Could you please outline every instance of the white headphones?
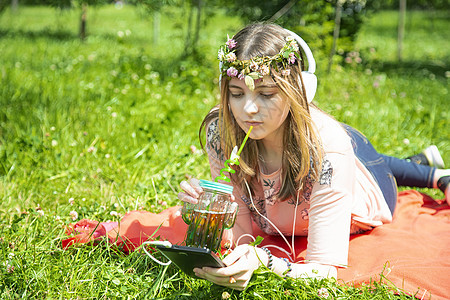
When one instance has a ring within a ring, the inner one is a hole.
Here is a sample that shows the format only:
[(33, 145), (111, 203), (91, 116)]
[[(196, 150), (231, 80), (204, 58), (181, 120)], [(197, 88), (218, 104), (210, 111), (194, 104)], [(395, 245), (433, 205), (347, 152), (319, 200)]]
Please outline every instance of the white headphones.
[(308, 103), (311, 103), (314, 97), (317, 90), (317, 78), (315, 74), (316, 64), (312, 53), (309, 47), (303, 39), (292, 31), (285, 29), (299, 44), (304, 51), (307, 59), (308, 65), (308, 71), (302, 71), (302, 75), (304, 86), (306, 91), (306, 95)]
[[(307, 99), (308, 103), (311, 103), (314, 97), (317, 90), (317, 78), (315, 74), (316, 64), (312, 52), (306, 42), (299, 36), (293, 32), (287, 29), (285, 29), (299, 44), (304, 51), (307, 59), (308, 65), (308, 71), (302, 71), (302, 76)], [(219, 76), (219, 88), (221, 85), (222, 73)], [(221, 70), (223, 63), (219, 61), (219, 70)]]

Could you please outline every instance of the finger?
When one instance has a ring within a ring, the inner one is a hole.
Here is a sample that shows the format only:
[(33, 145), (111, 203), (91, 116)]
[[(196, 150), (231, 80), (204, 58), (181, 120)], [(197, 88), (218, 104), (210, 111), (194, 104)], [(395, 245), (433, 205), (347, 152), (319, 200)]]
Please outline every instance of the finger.
[(214, 272), (210, 272), (213, 270), (209, 270), (206, 268), (194, 268), (194, 272), (197, 276), (208, 280), (217, 284), (224, 285), (236, 283), (239, 273), (230, 275), (223, 275), (217, 274)]
[(248, 279), (245, 273), (240, 273), (230, 276), (215, 276), (207, 272), (203, 271), (203, 269), (199, 269), (197, 268), (195, 269), (194, 270), (196, 275), (201, 278), (205, 279), (216, 284), (234, 289), (239, 290), (244, 290), (249, 281), (249, 277)]
[(199, 180), (195, 178), (191, 178), (189, 181), (190, 184), (195, 190), (198, 194), (201, 194), (203, 191), (202, 187), (200, 186), (200, 182)]
[(223, 262), (226, 264), (224, 265), (230, 266), (233, 264), (240, 258), (248, 253), (249, 249), (246, 245), (242, 245), (237, 247), (229, 254), (223, 259)]
[(193, 204), (197, 204), (198, 202), (198, 200), (197, 199), (190, 196), (185, 193), (181, 192), (178, 195), (179, 200), (183, 201), (184, 202), (192, 203)]
[(194, 198), (198, 198), (199, 196), (199, 194), (191, 184), (185, 181), (183, 181), (180, 183), (180, 187), (189, 195)]

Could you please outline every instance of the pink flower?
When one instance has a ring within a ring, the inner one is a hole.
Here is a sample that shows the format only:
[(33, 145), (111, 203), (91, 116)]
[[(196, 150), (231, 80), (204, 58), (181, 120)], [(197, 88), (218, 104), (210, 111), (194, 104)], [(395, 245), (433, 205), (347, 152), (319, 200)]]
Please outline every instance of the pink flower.
[(318, 292), (318, 296), (321, 298), (327, 298), (329, 297), (329, 293), (327, 289), (323, 287), (319, 289)]
[(71, 217), (74, 222), (77, 218), (78, 220), (78, 213), (75, 211), (71, 211), (69, 214)]
[(231, 49), (235, 48), (236, 44), (237, 44), (235, 40), (234, 39), (230, 39), (228, 35), (227, 36), (228, 40), (227, 40), (226, 44), (228, 48), (228, 49), (232, 50)]
[(228, 53), (226, 56), (227, 61), (229, 62), (233, 62), (236, 60), (236, 56), (235, 53), (231, 52), (232, 53)]
[(240, 73), (238, 73), (240, 74), (236, 77), (240, 80), (244, 79), (245, 76), (242, 72)]
[(291, 52), (289, 55), (288, 61), (290, 64), (294, 64), (296, 60), (295, 54)]
[(349, 64), (352, 63), (352, 58), (348, 56), (345, 58), (345, 62)]
[(6, 267), (7, 274), (8, 273), (13, 273), (14, 271), (14, 266), (8, 263)]
[(234, 77), (238, 75), (238, 70), (233, 67), (231, 67), (227, 69), (227, 75), (230, 77)]
[(289, 76), (290, 74), (290, 69), (286, 69), (281, 71), (281, 75), (285, 76)]

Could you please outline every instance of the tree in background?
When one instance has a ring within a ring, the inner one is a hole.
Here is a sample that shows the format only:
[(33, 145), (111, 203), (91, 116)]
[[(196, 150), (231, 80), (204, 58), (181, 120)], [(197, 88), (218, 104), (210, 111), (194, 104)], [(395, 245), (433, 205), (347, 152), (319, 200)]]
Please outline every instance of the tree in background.
[(0, 0), (0, 14), (6, 9), (9, 3), (9, 1), (5, 0)]
[(87, 17), (88, 7), (98, 5), (105, 4), (112, 1), (104, 0), (24, 0), (24, 2), (32, 2), (27, 4), (38, 5), (49, 5), (60, 9), (75, 8), (80, 10), (79, 34), (79, 38), (84, 41), (87, 36)]
[[(327, 53), (331, 53), (333, 41), (333, 36), (339, 36), (339, 46), (345, 51), (351, 51), (358, 31), (363, 23), (368, 13), (374, 9), (373, 5), (366, 3), (366, 0), (339, 0), (339, 6), (337, 0), (330, 1), (322, 0), (274, 0), (270, 1), (250, 0), (222, 0), (222, 4), (229, 13), (237, 14), (244, 19), (247, 23), (251, 22), (268, 21), (274, 22), (297, 33), (305, 39), (318, 56), (323, 58), (328, 57)], [(335, 30), (336, 12), (335, 8), (341, 6), (339, 22), (339, 35), (336, 35)]]
[(153, 41), (155, 45), (158, 39), (159, 31), (159, 15), (165, 8), (172, 7), (179, 7), (186, 8), (182, 10), (187, 13), (186, 27), (184, 35), (184, 51), (183, 56), (197, 55), (198, 41), (200, 36), (200, 32), (202, 27), (210, 16), (214, 15), (214, 11), (219, 8), (217, 0), (187, 0), (189, 1), (181, 0), (129, 0), (128, 3), (138, 6), (143, 7), (147, 13), (153, 17)]
[(164, 7), (171, 6), (176, 6), (181, 4), (181, 0), (129, 0), (128, 3), (132, 5), (135, 5), (139, 7), (144, 9), (145, 12), (153, 18), (153, 41), (154, 45), (158, 44), (159, 35), (160, 29), (160, 18), (161, 12)]
[[(80, 39), (84, 41), (86, 39), (87, 33), (87, 16), (88, 6), (92, 6), (97, 5), (104, 4), (108, 1), (104, 0), (72, 0), (72, 5), (80, 9), (80, 18), (79, 35)], [(71, 1), (69, 0), (63, 0), (66, 1)]]

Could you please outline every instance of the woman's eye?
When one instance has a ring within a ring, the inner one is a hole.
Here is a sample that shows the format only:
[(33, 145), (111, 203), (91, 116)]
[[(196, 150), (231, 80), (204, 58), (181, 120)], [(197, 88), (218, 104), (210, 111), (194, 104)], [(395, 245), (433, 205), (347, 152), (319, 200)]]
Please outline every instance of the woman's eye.
[(262, 97), (267, 98), (271, 98), (275, 95), (272, 93), (268, 94), (261, 94)]
[(237, 98), (242, 97), (243, 94), (241, 93), (230, 93), (230, 94), (233, 98)]

